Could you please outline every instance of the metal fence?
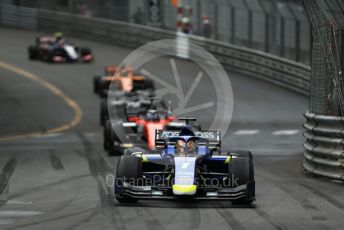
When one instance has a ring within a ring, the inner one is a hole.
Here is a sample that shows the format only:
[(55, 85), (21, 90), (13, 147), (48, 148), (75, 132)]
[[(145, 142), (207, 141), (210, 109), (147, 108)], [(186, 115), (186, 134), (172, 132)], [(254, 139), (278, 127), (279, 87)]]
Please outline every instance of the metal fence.
[(304, 126), (306, 130), (304, 134), (306, 141), (304, 145), (305, 149), (303, 153), (304, 159), (303, 168), (307, 171), (316, 175), (327, 177), (335, 180), (344, 181), (344, 117), (339, 117), (318, 115), (307, 112), (305, 115), (307, 121)]
[(342, 72), (344, 67), (344, 0), (304, 0), (305, 7), (307, 11), (312, 24), (313, 44), (311, 65), (312, 69), (310, 93), (310, 102), (309, 111), (305, 115), (307, 120), (304, 126), (306, 130), (304, 134), (306, 141), (304, 145), (305, 149), (303, 153), (304, 160), (303, 167), (305, 170), (313, 174), (322, 176), (337, 180), (344, 181), (344, 117), (339, 117), (344, 115), (344, 81)]
[[(214, 39), (267, 52), (296, 61), (306, 64), (310, 64), (311, 31), (308, 19), (301, 2), (297, 3), (288, 1), (278, 0), (217, 0), (213, 1), (203, 0), (189, 0), (183, 2), (190, 7), (193, 13), (190, 18), (193, 23), (194, 33), (202, 36), (202, 17), (208, 16), (213, 30), (211, 37)], [(170, 0), (164, 0), (165, 6), (166, 17), (164, 17), (164, 25), (169, 29), (175, 29), (175, 7), (171, 5)]]
[[(189, 18), (193, 34), (200, 35), (204, 35), (204, 16), (209, 18), (211, 31), (210, 38), (233, 44), (263, 51), (309, 65), (310, 64), (311, 36), (310, 25), (303, 7), (301, 1), (280, 0), (179, 0), (183, 13), (183, 17)], [(44, 0), (0, 0), (1, 1), (28, 7), (37, 7), (43, 9), (79, 14), (122, 21), (155, 26), (174, 31), (176, 30), (177, 20), (177, 7), (173, 5), (171, 0), (118, 0), (114, 1), (106, 0), (52, 0), (48, 1)], [(154, 8), (154, 12), (158, 11), (157, 23), (151, 23), (150, 18), (151, 6), (154, 1), (158, 5)]]
[(343, 77), (344, 64), (344, 1), (340, 0), (325, 1), (323, 0), (305, 0), (305, 5), (309, 14), (313, 27), (313, 32), (314, 38), (313, 45), (311, 90), (310, 111), (317, 114), (339, 116), (344, 114), (344, 75)]

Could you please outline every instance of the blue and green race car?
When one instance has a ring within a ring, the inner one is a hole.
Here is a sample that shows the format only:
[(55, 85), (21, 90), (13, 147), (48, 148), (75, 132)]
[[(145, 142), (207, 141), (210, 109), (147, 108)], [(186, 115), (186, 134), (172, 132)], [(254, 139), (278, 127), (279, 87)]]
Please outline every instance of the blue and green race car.
[(178, 131), (156, 130), (156, 151), (152, 153), (148, 153), (143, 150), (137, 149), (133, 149), (122, 156), (118, 162), (114, 188), (114, 198), (121, 203), (132, 203), (142, 199), (214, 199), (228, 200), (235, 204), (251, 204), (255, 199), (255, 186), (253, 161), (251, 152), (240, 150), (223, 152), (221, 149), (221, 142), (220, 131), (201, 131), (193, 129), (191, 126), (186, 125)]

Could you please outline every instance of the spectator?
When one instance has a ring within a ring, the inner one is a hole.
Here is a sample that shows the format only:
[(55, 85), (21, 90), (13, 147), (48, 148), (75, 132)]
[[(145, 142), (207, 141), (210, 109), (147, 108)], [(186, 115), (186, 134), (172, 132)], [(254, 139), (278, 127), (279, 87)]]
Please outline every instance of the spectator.
[(208, 16), (204, 16), (202, 19), (202, 28), (203, 36), (207, 38), (211, 38), (211, 36), (212, 32), (210, 23), (209, 18)]
[(80, 16), (81, 15), (86, 15), (87, 7), (87, 5), (83, 2), (85, 1), (80, 1), (78, 7)]
[(188, 17), (183, 17), (182, 20), (182, 32), (186, 34), (192, 34), (192, 26)]

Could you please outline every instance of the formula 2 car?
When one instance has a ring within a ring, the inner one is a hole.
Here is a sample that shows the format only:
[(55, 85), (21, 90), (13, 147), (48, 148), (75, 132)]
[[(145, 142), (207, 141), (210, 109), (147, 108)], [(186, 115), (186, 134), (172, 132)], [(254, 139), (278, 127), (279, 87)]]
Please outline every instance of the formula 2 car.
[(159, 154), (142, 151), (134, 151), (122, 156), (118, 162), (114, 186), (114, 198), (121, 203), (133, 203), (140, 199), (215, 199), (228, 200), (235, 204), (242, 204), (247, 205), (252, 203), (255, 199), (255, 185), (253, 160), (251, 152), (247, 151), (231, 151), (221, 152), (220, 131), (198, 131), (193, 129), (189, 126), (185, 126), (179, 131), (156, 130), (156, 145), (163, 147), (158, 149)]
[(74, 62), (79, 61), (86, 62), (90, 62), (94, 60), (94, 56), (89, 48), (75, 46), (74, 44), (65, 39), (57, 42), (55, 37), (51, 36), (40, 36), (35, 39), (35, 44), (29, 46), (28, 49), (29, 60), (39, 60), (58, 63), (63, 62)]
[(97, 75), (93, 77), (93, 90), (95, 94), (100, 94), (103, 90), (104, 87), (108, 89), (109, 85), (107, 84), (109, 84), (106, 78), (109, 78), (114, 76), (116, 72), (120, 70), (120, 67), (119, 67), (115, 65), (107, 65), (109, 66), (105, 66), (103, 75)]
[(113, 80), (115, 84), (114, 90), (120, 90), (126, 92), (130, 92), (138, 90), (145, 90), (149, 89), (154, 90), (154, 85), (152, 80), (148, 79), (144, 76), (133, 72), (130, 67), (126, 67), (106, 66), (105, 69), (105, 76), (95, 76), (93, 80), (93, 85), (94, 93), (98, 94), (101, 97), (107, 97), (110, 85)]
[(106, 120), (104, 127), (104, 144), (103, 142), (104, 149), (108, 151), (110, 155), (122, 155), (126, 149), (135, 146), (139, 146), (143, 148), (151, 149), (155, 149), (155, 129), (164, 129), (168, 127), (170, 129), (180, 127), (181, 123), (175, 122), (176, 117), (172, 116), (169, 110), (159, 109), (151, 105), (148, 110), (139, 112), (135, 115), (126, 111), (123, 111), (128, 120), (122, 119), (116, 121)]
[(109, 118), (109, 111), (113, 110), (117, 110), (123, 115), (123, 119), (127, 120), (128, 116), (135, 115), (140, 112), (144, 112), (148, 110), (148, 109), (152, 104), (152, 97), (154, 94), (154, 92), (150, 90), (140, 90), (127, 93), (121, 91), (117, 91), (113, 92), (110, 98), (102, 98), (100, 105), (100, 123), (102, 127)]

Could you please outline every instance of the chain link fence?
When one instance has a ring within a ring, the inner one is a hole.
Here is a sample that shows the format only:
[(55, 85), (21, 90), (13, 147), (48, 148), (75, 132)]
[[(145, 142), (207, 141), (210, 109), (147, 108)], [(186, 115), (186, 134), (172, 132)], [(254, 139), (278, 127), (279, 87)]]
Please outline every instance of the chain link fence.
[[(310, 24), (301, 1), (263, 0), (216, 0), (212, 1), (204, 0), (188, 0), (183, 2), (185, 7), (189, 7), (193, 10), (190, 18), (193, 28), (193, 33), (199, 35), (203, 35), (202, 21), (204, 17), (208, 17), (212, 30), (211, 38), (222, 41), (263, 51), (299, 62), (310, 65), (311, 35)], [(165, 0), (164, 5), (166, 14), (164, 18), (164, 24), (167, 29), (176, 29), (176, 10), (169, 0)]]
[(310, 111), (316, 114), (339, 116), (344, 116), (344, 84), (343, 79), (344, 57), (344, 1), (340, 0), (324, 1), (326, 0), (305, 0), (305, 6), (310, 17), (313, 29), (313, 44), (311, 90), (310, 107)]

